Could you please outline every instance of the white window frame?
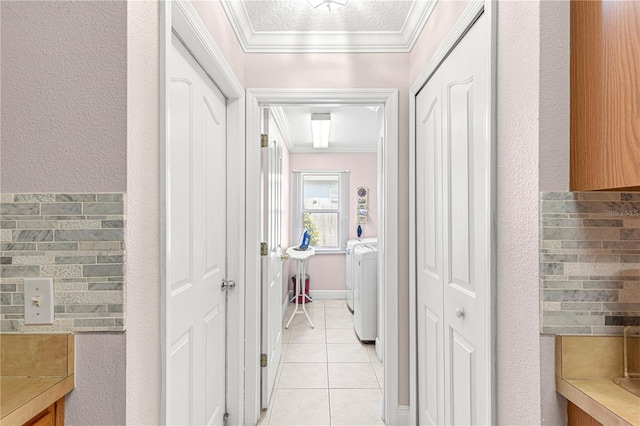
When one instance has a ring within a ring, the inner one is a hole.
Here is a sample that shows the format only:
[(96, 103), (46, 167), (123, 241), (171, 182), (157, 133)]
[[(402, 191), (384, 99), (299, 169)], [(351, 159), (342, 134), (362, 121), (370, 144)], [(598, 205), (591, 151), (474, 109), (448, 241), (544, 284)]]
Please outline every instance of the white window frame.
[[(292, 235), (293, 238), (299, 238), (303, 231), (303, 218), (304, 212), (313, 213), (317, 212), (322, 213), (334, 212), (334, 210), (328, 210), (324, 209), (320, 210), (304, 209), (303, 190), (303, 184), (304, 176), (315, 175), (337, 175), (339, 179), (339, 189), (338, 202), (339, 206), (337, 210), (338, 216), (338, 246), (332, 247), (315, 247), (316, 254), (327, 253), (346, 253), (346, 243), (348, 239), (349, 211), (349, 170), (294, 170), (293, 172)], [(297, 240), (292, 241), (297, 244)]]

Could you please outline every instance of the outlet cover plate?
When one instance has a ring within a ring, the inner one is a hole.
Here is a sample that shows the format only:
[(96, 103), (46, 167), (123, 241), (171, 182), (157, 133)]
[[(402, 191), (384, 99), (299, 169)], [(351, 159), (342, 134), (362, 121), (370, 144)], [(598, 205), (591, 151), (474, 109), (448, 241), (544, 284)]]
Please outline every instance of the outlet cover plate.
[(53, 324), (54, 320), (54, 305), (53, 278), (24, 278), (24, 285), (25, 321), (25, 325), (36, 325)]

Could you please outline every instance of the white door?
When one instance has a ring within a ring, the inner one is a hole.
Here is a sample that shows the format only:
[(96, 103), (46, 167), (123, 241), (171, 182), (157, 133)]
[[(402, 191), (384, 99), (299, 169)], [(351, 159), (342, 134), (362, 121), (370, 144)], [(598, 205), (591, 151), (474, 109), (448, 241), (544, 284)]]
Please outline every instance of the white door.
[(442, 64), (438, 71), (417, 98), (417, 173), (419, 177), (416, 188), (418, 243), (418, 336), (419, 382), (423, 389), (419, 397), (420, 423), (462, 425), (491, 424), (491, 322), (489, 304), (491, 281), (491, 148), (487, 130), (490, 122), (487, 107), (487, 88), (489, 83), (487, 73), (487, 19), (483, 14)]
[(166, 420), (168, 424), (183, 425), (222, 425), (225, 403), (225, 295), (220, 285), (225, 277), (226, 249), (226, 102), (224, 97), (180, 41), (173, 35), (170, 55), (171, 81), (170, 106), (170, 133), (166, 148), (166, 226), (167, 336)]
[(262, 147), (262, 240), (266, 245), (266, 250), (261, 257), (262, 321), (261, 353), (264, 358), (266, 354), (266, 365), (262, 365), (261, 378), (261, 407), (267, 409), (273, 388), (282, 350), (282, 261), (283, 252), (281, 246), (282, 198), (281, 184), (282, 172), (282, 142), (269, 136), (269, 127), (275, 126), (268, 111), (265, 107), (262, 111), (262, 122), (263, 134), (267, 136), (267, 147)]
[(417, 251), (416, 260), (417, 276), (418, 372), (419, 424), (439, 425), (444, 424), (444, 399), (443, 294), (444, 285), (442, 216), (443, 212), (442, 197), (442, 177), (441, 80), (441, 71), (438, 69), (416, 98), (416, 234)]

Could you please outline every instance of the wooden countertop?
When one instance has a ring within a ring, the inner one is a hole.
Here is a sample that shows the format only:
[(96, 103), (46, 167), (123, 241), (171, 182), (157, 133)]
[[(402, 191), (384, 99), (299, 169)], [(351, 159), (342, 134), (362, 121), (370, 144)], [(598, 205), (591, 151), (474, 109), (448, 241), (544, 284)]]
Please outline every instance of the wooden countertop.
[(640, 398), (612, 381), (617, 377), (623, 377), (622, 358), (622, 337), (614, 336), (556, 336), (556, 390), (579, 408), (604, 425), (640, 426)]
[(64, 396), (74, 388), (74, 336), (70, 334), (1, 334), (0, 339), (0, 414), (0, 425), (21, 425)]

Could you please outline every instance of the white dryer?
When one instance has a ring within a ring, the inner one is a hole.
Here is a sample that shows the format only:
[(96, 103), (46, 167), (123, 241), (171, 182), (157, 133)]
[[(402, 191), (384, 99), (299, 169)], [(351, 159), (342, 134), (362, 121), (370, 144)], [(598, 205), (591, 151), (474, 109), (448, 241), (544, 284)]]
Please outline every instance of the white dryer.
[(347, 300), (347, 306), (352, 313), (354, 311), (353, 290), (353, 269), (354, 265), (353, 258), (353, 252), (354, 248), (360, 245), (365, 244), (369, 244), (377, 246), (377, 237), (372, 238), (352, 239), (347, 241), (346, 250), (346, 278)]
[(378, 251), (376, 246), (366, 244), (355, 247), (353, 251), (354, 270), (353, 281), (354, 303), (354, 328), (358, 338), (362, 341), (375, 341), (377, 336), (377, 311), (378, 307), (377, 300), (377, 257)]

